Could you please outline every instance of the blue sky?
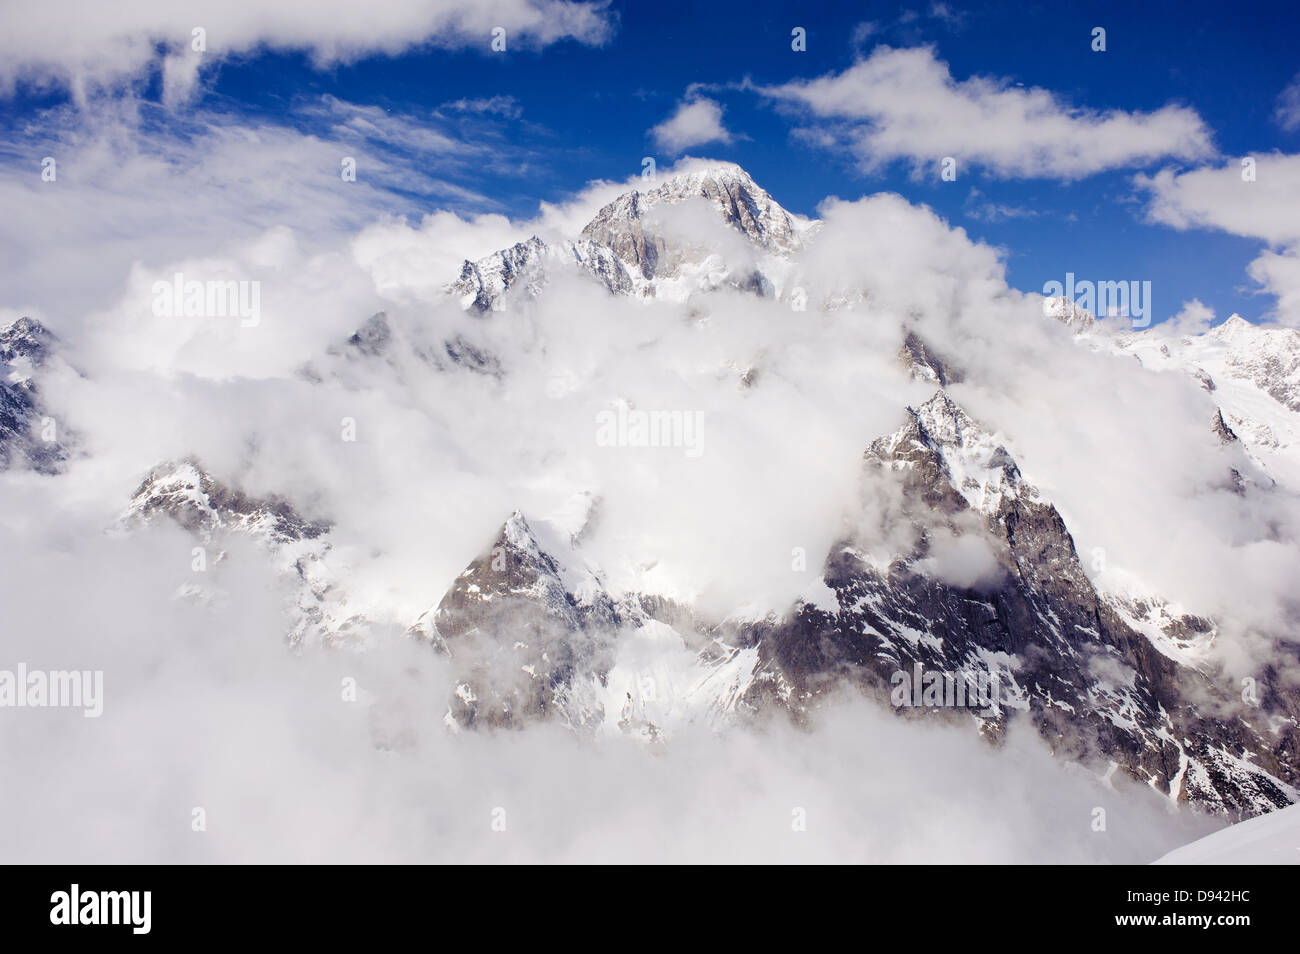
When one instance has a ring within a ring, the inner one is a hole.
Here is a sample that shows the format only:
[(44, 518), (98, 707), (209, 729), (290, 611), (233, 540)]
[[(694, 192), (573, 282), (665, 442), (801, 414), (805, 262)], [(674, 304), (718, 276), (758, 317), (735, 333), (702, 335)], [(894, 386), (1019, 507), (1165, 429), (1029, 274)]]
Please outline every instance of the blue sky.
[[(813, 216), (821, 199), (894, 191), (930, 206), (975, 237), (1004, 249), (1011, 285), (1032, 292), (1072, 271), (1080, 278), (1152, 281), (1157, 321), (1197, 297), (1224, 318), (1234, 310), (1255, 319), (1273, 307), (1246, 272), (1266, 240), (1213, 227), (1180, 229), (1148, 221), (1148, 195), (1134, 185), (1135, 174), (1227, 165), (1243, 156), (1300, 153), (1300, 125), (1279, 121), (1279, 98), (1300, 73), (1300, 13), (1294, 3), (1258, 4), (1246, 11), (1212, 3), (1021, 4), (822, 4), (657, 2), (593, 8), (608, 29), (603, 36), (521, 41), (493, 53), (489, 37), (471, 27), (451, 41), (436, 34), (396, 52), (363, 50), (336, 62), (321, 62), (320, 46), (256, 43), (204, 62), (196, 88), (180, 107), (165, 107), (160, 58), (170, 47), (165, 31), (153, 40), (158, 57), (120, 81), (138, 104), (142, 133), (152, 142), (189, 136), (189, 122), (282, 125), (325, 139), (338, 136), (340, 117), (371, 106), (401, 120), (403, 130), (425, 127), (466, 148), (432, 148), (416, 138), (386, 138), (382, 125), (352, 146), (365, 176), (372, 151), (385, 157), (379, 179), (389, 209), (410, 216), (444, 207), (464, 215), (492, 211), (529, 219), (540, 200), (559, 201), (596, 179), (621, 179), (638, 173), (646, 155), (667, 166), (675, 155), (651, 134), (686, 98), (716, 102), (729, 139), (688, 146), (680, 152), (739, 162), (788, 209)], [(1209, 139), (1197, 154), (1140, 156), (1066, 178), (1057, 171), (1000, 171), (960, 154), (956, 181), (940, 181), (934, 156), (872, 160), (839, 144), (816, 144), (808, 132), (836, 127), (842, 116), (811, 122), (807, 104), (779, 100), (762, 92), (796, 81), (839, 75), (884, 49), (927, 49), (957, 85), (979, 75), (1006, 89), (1039, 88), (1050, 92), (1061, 111), (1083, 115), (1073, 152), (1090, 152), (1088, 125), (1112, 110), (1148, 113), (1173, 105), (1199, 117)], [(67, 83), (17, 66), (3, 106), (9, 140), (40, 141), (56, 123), (66, 141), (70, 113), (88, 108)], [(791, 28), (807, 29), (807, 51), (791, 50)], [(1106, 28), (1106, 52), (1093, 52), (1091, 30)]]

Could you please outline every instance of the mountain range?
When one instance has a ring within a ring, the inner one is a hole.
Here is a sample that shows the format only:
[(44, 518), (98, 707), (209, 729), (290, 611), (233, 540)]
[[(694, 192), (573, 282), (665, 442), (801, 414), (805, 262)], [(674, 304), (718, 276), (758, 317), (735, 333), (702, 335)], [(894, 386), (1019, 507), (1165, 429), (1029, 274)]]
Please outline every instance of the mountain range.
[[(199, 446), (186, 458), (161, 460), (123, 493), (118, 533), (173, 520), (219, 561), (232, 537), (254, 540), (267, 554), (267, 571), (288, 582), (295, 595), (286, 611), (285, 640), (297, 650), (366, 651), (378, 632), (395, 629), (448, 660), (455, 674), (443, 717), (449, 731), (490, 731), (552, 720), (578, 733), (631, 735), (662, 746), (687, 722), (727, 727), (776, 716), (811, 726), (819, 707), (840, 692), (861, 692), (906, 719), (944, 722), (998, 745), (1016, 726), (1034, 731), (1059, 758), (1104, 777), (1118, 771), (1172, 801), (1235, 817), (1262, 814), (1300, 800), (1300, 691), (1292, 680), (1300, 655), (1285, 633), (1266, 633), (1272, 663), (1258, 675), (1268, 691), (1245, 695), (1216, 652), (1226, 622), (1107, 572), (1079, 550), (1069, 521), (1015, 445), (1013, 420), (989, 420), (963, 405), (963, 389), (982, 369), (923, 322), (903, 314), (887, 354), (902, 380), (926, 392), (925, 400), (898, 400), (902, 426), (864, 441), (854, 475), (874, 502), (846, 514), (830, 547), (803, 555), (815, 581), (782, 612), (708, 606), (679, 590), (628, 585), (589, 548), (612, 500), (604, 487), (580, 487), (563, 513), (504, 512), (497, 533), (461, 556), (462, 572), (409, 619), (355, 601), (336, 556), (333, 521), (283, 497), (248, 495), (237, 474), (209, 472)], [(824, 288), (804, 272), (801, 255), (822, 238), (822, 223), (788, 213), (738, 166), (710, 162), (628, 192), (601, 207), (577, 235), (559, 242), (534, 236), (464, 265), (445, 281), (444, 300), (461, 308), (460, 325), (421, 341), (383, 311), (370, 316), (301, 373), (321, 385), (346, 381), (349, 367), (403, 368), (402, 374), (464, 374), (504, 383), (525, 359), (506, 355), (482, 329), (501, 314), (523, 314), (562, 281), (579, 281), (614, 299), (670, 306), (697, 317), (718, 297), (782, 304), (792, 318), (872, 306), (874, 289)], [(1213, 405), (1192, 451), (1222, 473), (1219, 491), (1263, 512), (1300, 492), (1300, 332), (1231, 318), (1212, 329), (1187, 334), (1118, 328), (1061, 299), (1026, 299), (1033, 320), (1061, 325), (1060, 345), (1110, 356), (1132, 375), (1174, 376)], [(90, 451), (69, 432), (46, 433), (44, 368), (63, 358), (59, 339), (25, 317), (0, 332), (0, 459), (54, 478)], [(997, 691), (953, 705), (898, 704), (899, 676), (928, 673)], [(749, 354), (735, 355), (736, 388), (761, 393), (767, 369)], [(886, 522), (897, 545), (883, 554), (878, 544)], [(179, 597), (203, 600), (212, 596), (197, 584)]]

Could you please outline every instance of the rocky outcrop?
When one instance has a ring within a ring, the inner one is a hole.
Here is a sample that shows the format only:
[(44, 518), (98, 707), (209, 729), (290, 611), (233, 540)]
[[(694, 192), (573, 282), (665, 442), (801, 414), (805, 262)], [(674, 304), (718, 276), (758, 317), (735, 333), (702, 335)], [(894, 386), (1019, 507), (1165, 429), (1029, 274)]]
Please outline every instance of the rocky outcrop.
[(516, 512), (504, 525), (490, 549), (470, 563), (436, 607), (419, 618), (410, 633), (428, 641), (455, 661), (459, 678), (449, 715), (462, 726), (509, 727), (557, 711), (558, 701), (580, 674), (602, 675), (612, 664), (611, 646), (621, 617), (597, 574), (574, 559), (570, 548), (555, 540), (543, 545), (522, 513)]
[(960, 370), (940, 357), (927, 345), (915, 331), (908, 329), (904, 335), (904, 340), (899, 353), (899, 363), (916, 380), (932, 383), (944, 388), (963, 379)]
[(25, 466), (43, 474), (54, 474), (63, 470), (74, 441), (65, 424), (48, 415), (37, 380), (38, 372), (53, 355), (59, 340), (40, 323), (28, 317), (21, 317), (0, 332), (0, 441), (0, 469)]
[(234, 538), (245, 538), (263, 550), (291, 596), (286, 611), (286, 641), (294, 647), (310, 644), (358, 647), (368, 638), (366, 617), (352, 607), (334, 565), (329, 522), (305, 518), (287, 501), (277, 496), (255, 497), (212, 477), (195, 458), (159, 464), (143, 479), (119, 521), (120, 528), (129, 529), (152, 523), (161, 518), (171, 520), (193, 535), (208, 550), (193, 579), (177, 596), (208, 603), (220, 596), (210, 571), (228, 558), (228, 548)]

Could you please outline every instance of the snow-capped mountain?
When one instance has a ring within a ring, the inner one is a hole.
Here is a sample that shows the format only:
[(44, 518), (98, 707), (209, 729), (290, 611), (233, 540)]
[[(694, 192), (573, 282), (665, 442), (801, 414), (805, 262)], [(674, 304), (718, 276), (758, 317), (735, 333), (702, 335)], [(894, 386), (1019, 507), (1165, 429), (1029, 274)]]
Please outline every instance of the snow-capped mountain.
[[(1115, 765), (1171, 798), (1226, 812), (1256, 813), (1296, 801), (1297, 700), (1275, 701), (1251, 717), (1227, 717), (1231, 702), (1216, 675), (1198, 668), (1194, 645), (1213, 638), (1213, 623), (1099, 594), (1091, 584), (1060, 514), (1023, 476), (1005, 448), (942, 391), (909, 413), (908, 424), (865, 449), (865, 466), (898, 481), (915, 534), (915, 550), (883, 566), (872, 558), (864, 541), (846, 537), (827, 553), (820, 590), (777, 620), (702, 619), (654, 594), (611, 593), (577, 547), (550, 529), (545, 546), (521, 514), (511, 516), (492, 545), (411, 630), (451, 657), (462, 674), (448, 714), (459, 725), (510, 725), (553, 715), (573, 726), (629, 727), (656, 738), (670, 734), (675, 720), (736, 718), (777, 707), (798, 719), (847, 682), (888, 705), (898, 673), (943, 672), (972, 687), (986, 682), (994, 691), (950, 708), (904, 707), (921, 716), (971, 719), (995, 742), (1015, 719), (1031, 724), (1064, 759)], [(658, 642), (662, 659), (678, 661), (671, 708), (654, 708), (661, 677), (618, 678), (618, 655), (628, 642)], [(944, 568), (945, 550), (965, 546), (985, 560), (980, 572), (963, 578)]]
[(1300, 331), (1288, 328), (1258, 326), (1235, 314), (1215, 328), (1196, 334), (1171, 335), (1159, 326), (1139, 332), (1106, 329), (1088, 312), (1060, 299), (1049, 299), (1044, 311), (1098, 346), (1137, 357), (1143, 367), (1156, 372), (1173, 372), (1189, 375), (1219, 404), (1219, 411), (1210, 422), (1216, 433), (1226, 441), (1240, 439), (1252, 459), (1270, 477), (1300, 491), (1300, 370)]
[(509, 726), (552, 715), (577, 730), (630, 732), (654, 740), (683, 723), (698, 720), (721, 724), (734, 715), (759, 676), (756, 648), (728, 645), (717, 630), (700, 631), (687, 609), (661, 597), (610, 593), (598, 569), (585, 558), (574, 536), (547, 520), (531, 523), (518, 511), (508, 519), (490, 548), (467, 567), (436, 606), (416, 620), (410, 631), (450, 657), (459, 676), (448, 713), (450, 724)]
[[(598, 281), (612, 293), (646, 298), (665, 297), (683, 300), (693, 292), (726, 284), (770, 295), (783, 272), (782, 265), (815, 231), (817, 225), (785, 211), (737, 165), (712, 164), (670, 177), (664, 184), (626, 193), (600, 209), (575, 240), (552, 245), (535, 236), (479, 260), (465, 262), (459, 277), (448, 289), (466, 307), (485, 312), (506, 307), (507, 293), (536, 296), (554, 268), (574, 268)], [(694, 223), (674, 222), (658, 214), (668, 209), (693, 203), (746, 240), (750, 253), (745, 261), (730, 261), (708, 242), (695, 240)]]
[[(673, 589), (603, 562), (588, 542), (606, 487), (582, 484), (590, 470), (577, 464), (563, 473), (580, 490), (574, 518), (532, 512), (522, 499), (500, 514), (499, 530), (452, 555), (460, 575), (425, 581), (420, 614), (358, 601), (334, 544), (333, 515), (307, 519), (296, 501), (244, 494), (234, 473), (217, 480), (192, 457), (156, 466), (126, 501), (121, 528), (173, 520), (222, 561), (230, 540), (248, 540), (291, 594), (284, 629), (290, 644), (365, 650), (371, 629), (396, 627), (449, 663), (456, 682), (440, 705), (451, 730), (487, 730), (551, 720), (583, 733), (625, 734), (667, 745), (682, 725), (725, 727), (778, 712), (802, 723), (839, 692), (856, 690), (905, 716), (963, 726), (996, 746), (1019, 727), (1035, 733), (1061, 758), (1101, 775), (1118, 770), (1173, 801), (1229, 814), (1259, 814), (1300, 799), (1300, 696), (1280, 675), (1300, 662), (1275, 633), (1273, 691), (1244, 707), (1214, 650), (1223, 623), (1137, 583), (1123, 586), (1083, 565), (1072, 528), (1002, 423), (967, 412), (962, 389), (987, 384), (973, 355), (937, 336), (917, 310), (883, 316), (881, 385), (902, 425), (855, 436), (858, 461), (843, 477), (860, 488), (860, 506), (843, 511), (831, 546), (809, 554), (814, 572), (801, 597), (773, 613), (694, 599), (715, 580)], [(417, 406), (424, 378), (462, 370), (488, 409), (505, 417), (532, 402), (563, 399), (585, 385), (581, 377), (559, 397), (536, 389), (531, 363), (547, 359), (546, 346), (519, 347), (507, 363), (485, 343), (484, 328), (498, 332), (494, 347), (510, 347), (503, 322), (550, 295), (558, 274), (571, 272), (617, 299), (691, 302), (690, 314), (706, 316), (713, 293), (743, 306), (783, 302), (823, 227), (787, 212), (735, 165), (708, 163), (609, 201), (576, 235), (550, 242), (535, 236), (465, 266), (447, 285), (454, 325), (427, 330), (379, 310), (298, 377), (323, 399), (392, 390)], [(1266, 510), (1274, 493), (1300, 493), (1300, 332), (1256, 327), (1237, 317), (1208, 333), (1174, 339), (1159, 330), (1118, 334), (1070, 301), (1048, 299), (1042, 312), (1075, 332), (1058, 338), (1126, 357), (1125, 375), (1186, 374), (1188, 393), (1217, 402), (1192, 453), (1212, 462), (1233, 498)], [(43, 466), (24, 441), (38, 404), (26, 381), (50, 344), (42, 328), (16, 323), (0, 339), (0, 353), (10, 368), (0, 432), (7, 449)], [(767, 343), (734, 334), (705, 359), (690, 351), (671, 373), (727, 381), (727, 400), (765, 401)], [(475, 444), (512, 438), (476, 417), (440, 446), (460, 465)], [(872, 313), (874, 288), (862, 287), (825, 310)], [(841, 347), (821, 355), (815, 374), (831, 375), (845, 356)], [(423, 493), (417, 471), (395, 484), (414, 501)], [(552, 452), (528, 446), (525, 466), (544, 468)], [(817, 495), (825, 473), (809, 467), (805, 494)], [(934, 706), (925, 694), (936, 688), (962, 698)], [(622, 393), (600, 392), (605, 404), (634, 409)], [(781, 502), (765, 502), (753, 520), (770, 521)], [(216, 582), (179, 595), (207, 600)], [(592, 336), (593, 367), (609, 357)], [(781, 304), (780, 320), (801, 321), (798, 311)], [(1030, 321), (1039, 302), (1029, 298), (1020, 306)], [(466, 488), (482, 475), (465, 462)], [(922, 684), (926, 672), (948, 681)]]

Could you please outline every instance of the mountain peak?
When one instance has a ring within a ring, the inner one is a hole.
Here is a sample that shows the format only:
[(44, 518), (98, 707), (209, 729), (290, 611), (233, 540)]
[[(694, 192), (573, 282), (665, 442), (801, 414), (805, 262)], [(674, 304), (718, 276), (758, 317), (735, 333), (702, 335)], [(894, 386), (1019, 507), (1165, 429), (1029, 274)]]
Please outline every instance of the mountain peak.
[(611, 294), (645, 298), (664, 297), (684, 298), (695, 290), (712, 288), (722, 284), (766, 294), (773, 286), (757, 263), (723, 262), (722, 250), (689, 238), (665, 234), (662, 223), (647, 213), (654, 209), (696, 200), (708, 204), (723, 222), (742, 234), (760, 255), (784, 259), (801, 248), (816, 224), (786, 211), (737, 164), (725, 162), (690, 162), (670, 175), (623, 193), (600, 209), (575, 240), (549, 243), (535, 236), (475, 261), (465, 260), (459, 277), (447, 290), (460, 299), (462, 306), (483, 313), (505, 308), (509, 293), (534, 298), (546, 287), (553, 268), (576, 268), (601, 282)]
[(736, 163), (718, 160), (701, 160), (683, 164), (679, 163), (676, 171), (667, 177), (654, 191), (680, 192), (701, 188), (707, 183), (728, 184), (762, 190), (746, 170)]
[(739, 166), (732, 163), (711, 162), (690, 165), (645, 190), (635, 189), (620, 196), (602, 208), (581, 232), (583, 238), (611, 247), (622, 261), (639, 266), (646, 279), (653, 276), (658, 258), (651, 245), (662, 244), (662, 240), (648, 242), (642, 221), (645, 212), (657, 206), (701, 198), (712, 204), (725, 220), (763, 250), (785, 255), (799, 248), (808, 225), (785, 210)]
[(0, 332), (0, 358), (8, 362), (20, 357), (26, 357), (35, 365), (40, 363), (50, 344), (56, 340), (54, 335), (37, 320), (24, 316), (15, 320)]
[(188, 530), (207, 538), (219, 530), (242, 530), (278, 542), (317, 538), (329, 530), (329, 523), (305, 520), (287, 501), (275, 496), (254, 498), (213, 478), (196, 458), (189, 457), (179, 460), (163, 462), (150, 471), (132, 496), (131, 503), (122, 518), (123, 522), (146, 521), (156, 514), (165, 514)]
[(1213, 329), (1210, 333), (1221, 339), (1239, 336), (1243, 333), (1253, 331), (1255, 326), (1237, 313), (1234, 313), (1220, 325)]

